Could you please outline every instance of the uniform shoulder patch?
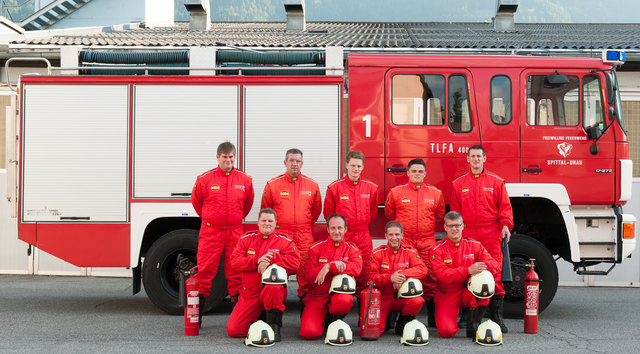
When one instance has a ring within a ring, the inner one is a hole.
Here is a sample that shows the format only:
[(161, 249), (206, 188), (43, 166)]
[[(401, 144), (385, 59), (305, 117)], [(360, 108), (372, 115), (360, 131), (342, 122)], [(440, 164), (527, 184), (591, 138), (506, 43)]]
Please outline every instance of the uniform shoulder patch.
[(311, 246), (310, 249), (315, 247), (326, 242), (328, 240), (321, 240), (323, 241), (319, 241)]
[(502, 182), (504, 182), (504, 179), (503, 179), (499, 176), (491, 172), (485, 171), (486, 174), (491, 176), (497, 179)]
[(240, 239), (243, 239), (249, 237), (256, 236), (259, 234), (255, 232), (251, 232), (249, 233), (248, 233), (242, 236)]
[(276, 234), (276, 236), (284, 239), (290, 242), (292, 242), (294, 241), (286, 236), (287, 235), (281, 234)]
[(375, 188), (377, 189), (378, 187), (378, 185), (368, 180), (361, 179), (360, 182), (362, 183), (366, 183), (370, 184)]
[(452, 183), (454, 183), (458, 180), (470, 174), (468, 173), (464, 173), (466, 174), (461, 175), (455, 179), (454, 179)]

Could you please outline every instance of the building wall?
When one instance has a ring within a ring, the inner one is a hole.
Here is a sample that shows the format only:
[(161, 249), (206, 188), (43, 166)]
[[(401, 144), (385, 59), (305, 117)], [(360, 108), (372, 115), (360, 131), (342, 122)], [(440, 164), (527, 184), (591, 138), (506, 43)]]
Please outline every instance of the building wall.
[(627, 130), (627, 134), (630, 144), (630, 156), (634, 163), (633, 168), (633, 177), (640, 177), (640, 101), (623, 100), (623, 111)]
[(124, 24), (134, 22), (145, 22), (145, 0), (93, 0), (47, 29), (54, 29), (80, 27), (103, 26), (111, 26), (117, 24)]
[(623, 103), (623, 111), (627, 132), (627, 136), (630, 143), (630, 156), (634, 163), (633, 172), (633, 177), (640, 177), (640, 72), (622, 72), (618, 74), (619, 83), (621, 87), (621, 96)]

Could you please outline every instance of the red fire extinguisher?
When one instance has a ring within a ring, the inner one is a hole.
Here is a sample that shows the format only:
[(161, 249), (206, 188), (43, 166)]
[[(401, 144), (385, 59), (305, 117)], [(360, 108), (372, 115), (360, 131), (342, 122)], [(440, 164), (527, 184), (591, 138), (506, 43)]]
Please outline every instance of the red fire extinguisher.
[(540, 280), (538, 275), (535, 271), (534, 259), (531, 259), (531, 262), (528, 266), (530, 269), (525, 277), (525, 302), (524, 325), (524, 333), (538, 333), (538, 318), (539, 296), (539, 284)]
[(360, 338), (368, 340), (375, 340), (379, 338), (381, 334), (381, 320), (380, 316), (381, 302), (381, 292), (375, 288), (373, 283), (369, 283), (369, 288), (365, 289), (361, 293), (360, 326)]
[(199, 335), (199, 282), (192, 276), (190, 276), (185, 283), (186, 303), (184, 307), (184, 320), (185, 336), (195, 336)]

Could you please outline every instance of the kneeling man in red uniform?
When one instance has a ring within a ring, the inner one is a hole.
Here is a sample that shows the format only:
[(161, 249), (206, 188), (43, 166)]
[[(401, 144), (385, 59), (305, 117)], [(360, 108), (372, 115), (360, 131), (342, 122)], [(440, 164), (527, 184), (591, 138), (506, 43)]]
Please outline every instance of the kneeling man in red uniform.
[[(426, 300), (421, 296), (410, 298), (396, 298), (397, 293), (404, 281), (410, 278), (423, 279), (429, 271), (415, 249), (400, 246), (404, 235), (402, 224), (396, 221), (389, 221), (385, 227), (385, 237), (388, 243), (377, 248), (372, 253), (371, 260), (368, 266), (368, 280), (376, 285), (373, 285), (380, 290), (382, 299), (381, 303), (380, 318), (384, 321), (391, 312), (401, 312), (395, 327), (395, 333), (402, 335), (405, 324), (416, 318)], [(384, 324), (380, 329), (381, 333), (385, 331)]]
[(454, 336), (459, 329), (456, 321), (461, 308), (470, 308), (467, 324), (467, 337), (475, 338), (477, 327), (490, 299), (477, 299), (466, 287), (467, 282), (471, 276), (487, 270), (494, 275), (498, 268), (497, 262), (491, 257), (487, 251), (479, 242), (462, 237), (462, 231), (464, 227), (462, 216), (457, 212), (451, 211), (444, 216), (444, 224), (447, 237), (436, 244), (431, 251), (431, 265), (437, 279), (437, 286), (435, 294), (435, 311), (437, 330), (441, 337), (446, 338)]
[(300, 257), (292, 240), (274, 232), (276, 224), (276, 212), (272, 209), (266, 208), (259, 211), (258, 222), (259, 231), (247, 233), (240, 238), (231, 258), (233, 269), (240, 274), (242, 285), (238, 301), (232, 312), (226, 327), (228, 335), (232, 337), (246, 337), (250, 325), (257, 320), (262, 312), (266, 310), (266, 321), (274, 330), (276, 342), (280, 340), (280, 329), (282, 325), (282, 314), (285, 308), (284, 303), (287, 296), (286, 285), (262, 284), (262, 274), (269, 265), (277, 265), (284, 268), (288, 274), (295, 272), (300, 262)]
[(326, 240), (317, 243), (310, 247), (304, 267), (306, 279), (308, 283), (308, 291), (303, 300), (304, 308), (302, 314), (300, 335), (306, 339), (315, 339), (321, 336), (324, 331), (325, 317), (328, 317), (326, 323), (330, 323), (338, 319), (343, 319), (353, 306), (354, 296), (350, 294), (334, 293), (328, 294), (333, 276), (340, 274), (346, 274), (355, 278), (361, 273), (363, 262), (358, 248), (354, 245), (343, 240), (347, 229), (347, 222), (344, 216), (337, 214), (333, 214), (327, 217), (327, 224), (329, 236)]

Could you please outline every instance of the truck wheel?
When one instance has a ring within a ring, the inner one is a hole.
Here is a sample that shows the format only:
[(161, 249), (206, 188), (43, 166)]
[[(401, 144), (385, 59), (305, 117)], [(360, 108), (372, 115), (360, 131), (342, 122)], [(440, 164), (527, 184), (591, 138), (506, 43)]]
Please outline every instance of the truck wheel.
[[(184, 311), (179, 302), (179, 273), (176, 260), (179, 253), (191, 259), (191, 263), (195, 266), (198, 241), (198, 230), (182, 229), (169, 232), (152, 244), (145, 256), (142, 272), (142, 278), (145, 290), (150, 300), (160, 309), (172, 315), (183, 315)], [(210, 296), (205, 305), (204, 313), (208, 312), (221, 302), (226, 295), (226, 283), (223, 260), (221, 259), (217, 274), (212, 284), (212, 289), (224, 289), (224, 291), (212, 291)]]
[(540, 242), (532, 237), (520, 234), (513, 234), (510, 240), (509, 245), (513, 278), (513, 283), (504, 283), (504, 288), (506, 293), (504, 303), (504, 312), (505, 316), (513, 318), (523, 318), (524, 314), (525, 276), (529, 269), (526, 265), (530, 263), (531, 258), (535, 258), (535, 270), (541, 280), (540, 284), (539, 303), (539, 312), (541, 312), (550, 304), (554, 297), (558, 286), (558, 269), (552, 255), (546, 247)]

